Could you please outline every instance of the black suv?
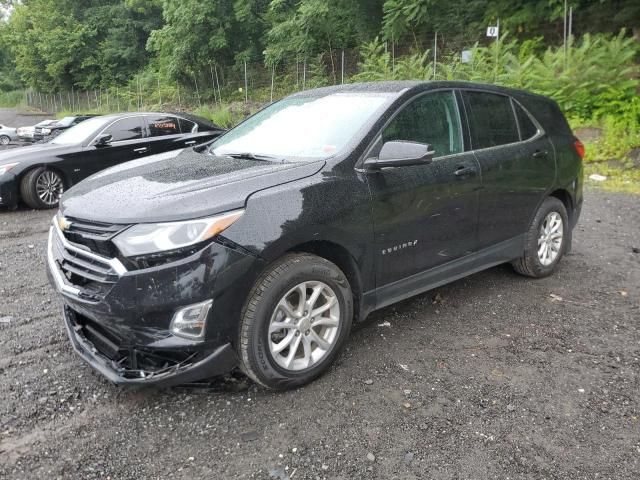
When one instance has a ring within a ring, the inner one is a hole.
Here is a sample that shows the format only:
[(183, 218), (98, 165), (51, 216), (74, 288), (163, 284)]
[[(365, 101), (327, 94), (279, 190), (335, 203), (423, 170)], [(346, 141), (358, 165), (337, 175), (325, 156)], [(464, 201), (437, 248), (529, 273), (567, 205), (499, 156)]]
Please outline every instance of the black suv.
[(63, 295), (65, 324), (74, 348), (86, 361), (116, 384), (169, 385), (203, 379), (239, 367), (259, 384), (278, 389), (296, 387), (314, 379), (328, 368), (345, 344), (353, 322), (363, 320), (371, 311), (498, 264), (511, 262), (518, 273), (536, 278), (551, 274), (571, 245), (571, 235), (582, 208), (583, 150), (554, 101), (529, 93), (490, 86), (455, 82), (395, 82), (338, 86), (298, 93), (265, 108), (213, 142), (201, 153), (189, 149), (173, 157), (151, 157), (104, 171), (75, 186), (64, 195), (48, 239), (48, 270), (52, 283)]
[(45, 126), (40, 126), (36, 125), (34, 132), (34, 142), (41, 142), (51, 140), (64, 131), (96, 115), (79, 115), (77, 116), (68, 116)]

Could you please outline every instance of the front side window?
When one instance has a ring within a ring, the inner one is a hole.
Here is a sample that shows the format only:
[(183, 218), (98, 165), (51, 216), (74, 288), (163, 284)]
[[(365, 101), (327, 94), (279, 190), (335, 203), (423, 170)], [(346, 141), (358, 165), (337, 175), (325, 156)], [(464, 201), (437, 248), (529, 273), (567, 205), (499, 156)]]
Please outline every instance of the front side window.
[(269, 106), (248, 119), (212, 143), (211, 152), (216, 155), (227, 155), (235, 153), (251, 153), (255, 155), (269, 156), (295, 161), (315, 160), (333, 156), (342, 150), (356, 137), (366, 124), (390, 97), (387, 93), (335, 93), (322, 96), (298, 96), (286, 98)]
[(150, 136), (153, 137), (163, 136), (180, 134), (181, 130), (180, 129), (179, 123), (177, 118), (172, 116), (147, 116), (149, 126)]
[[(129, 140), (141, 139), (143, 135), (143, 130), (142, 117), (132, 117), (123, 119), (117, 121), (108, 128), (104, 133), (112, 135), (112, 142), (115, 142)], [(77, 126), (79, 126), (87, 122), (83, 122)]]
[(467, 104), (473, 146), (474, 150), (493, 147), (518, 142), (519, 138), (518, 128), (511, 103), (511, 99), (507, 96), (489, 93), (468, 91), (464, 93)]
[(454, 93), (450, 91), (429, 93), (414, 100), (399, 113), (384, 130), (382, 136), (383, 143), (390, 141), (411, 141), (430, 145), (431, 149), (435, 151), (435, 156), (439, 157), (463, 152), (463, 145), (458, 108)]

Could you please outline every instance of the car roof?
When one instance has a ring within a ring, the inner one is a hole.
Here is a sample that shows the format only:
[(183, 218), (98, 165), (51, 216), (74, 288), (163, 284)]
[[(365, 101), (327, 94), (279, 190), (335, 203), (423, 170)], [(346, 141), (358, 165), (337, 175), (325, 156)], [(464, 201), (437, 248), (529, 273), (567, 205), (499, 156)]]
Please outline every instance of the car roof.
[(545, 97), (529, 92), (496, 85), (482, 83), (462, 81), (425, 81), (403, 80), (401, 81), (388, 81), (355, 83), (325, 87), (303, 91), (291, 95), (291, 97), (297, 98), (325, 96), (340, 93), (360, 93), (364, 94), (369, 93), (383, 93), (394, 94), (398, 96), (409, 91), (422, 91), (445, 88), (470, 89), (479, 89), (492, 92), (519, 96), (524, 95), (547, 99)]

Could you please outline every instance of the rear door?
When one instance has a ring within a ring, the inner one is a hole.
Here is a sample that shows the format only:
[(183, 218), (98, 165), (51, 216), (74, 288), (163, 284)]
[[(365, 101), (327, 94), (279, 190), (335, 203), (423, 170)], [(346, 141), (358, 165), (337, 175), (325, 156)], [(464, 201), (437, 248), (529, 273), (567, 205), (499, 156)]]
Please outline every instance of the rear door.
[(472, 147), (481, 167), (483, 188), (480, 198), (478, 229), (479, 248), (484, 248), (518, 236), (524, 233), (537, 206), (555, 180), (555, 159), (553, 147), (547, 135), (526, 110), (509, 96), (490, 92), (468, 90), (463, 92), (464, 103), (470, 129)]
[(185, 145), (184, 138), (180, 127), (180, 123), (177, 117), (170, 115), (159, 114), (157, 115), (149, 115), (145, 116), (149, 135), (149, 144), (153, 154), (161, 153), (182, 148), (190, 145)]
[(384, 142), (396, 140), (403, 140), (429, 144), (436, 154), (431, 164), (384, 169), (366, 174), (372, 197), (372, 209), (375, 231), (377, 283), (380, 287), (462, 257), (474, 251), (476, 247), (477, 214), (479, 189), (481, 184), (477, 161), (473, 153), (466, 151), (459, 108), (455, 93), (449, 89), (421, 94), (404, 106), (386, 126), (369, 156), (376, 156)]

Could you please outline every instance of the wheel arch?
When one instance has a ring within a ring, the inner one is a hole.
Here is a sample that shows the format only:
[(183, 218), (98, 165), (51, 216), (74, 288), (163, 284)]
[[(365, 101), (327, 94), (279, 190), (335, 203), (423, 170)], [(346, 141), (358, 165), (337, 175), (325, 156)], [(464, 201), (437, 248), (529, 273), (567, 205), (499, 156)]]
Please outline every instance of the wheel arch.
[(69, 178), (65, 172), (61, 169), (56, 167), (49, 164), (35, 164), (27, 167), (23, 171), (18, 174), (16, 179), (19, 186), (23, 178), (30, 172), (38, 168), (44, 168), (55, 172), (61, 176), (63, 180), (65, 189), (71, 188), (71, 183)]
[(360, 319), (362, 312), (363, 286), (360, 269), (355, 259), (346, 247), (334, 242), (325, 240), (316, 240), (299, 244), (289, 248), (288, 253), (309, 253), (328, 260), (336, 265), (345, 275), (350, 284), (353, 296), (354, 312), (354, 323)]
[(549, 194), (549, 197), (554, 197), (559, 199), (564, 205), (566, 209), (567, 213), (569, 217), (570, 223), (572, 223), (574, 212), (574, 201), (571, 195), (568, 190), (560, 188), (553, 191)]

